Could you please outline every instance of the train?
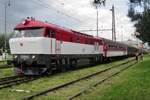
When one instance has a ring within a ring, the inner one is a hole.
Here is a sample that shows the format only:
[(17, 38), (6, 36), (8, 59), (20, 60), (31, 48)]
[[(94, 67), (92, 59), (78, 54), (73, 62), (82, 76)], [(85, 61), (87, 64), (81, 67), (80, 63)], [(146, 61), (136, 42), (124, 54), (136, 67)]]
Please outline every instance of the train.
[(59, 26), (51, 23), (45, 22), (40, 21), (33, 18), (28, 17), (23, 21), (15, 26), (14, 31), (14, 37), (9, 40), (9, 44), (11, 53), (13, 56), (13, 62), (16, 74), (31, 75), (38, 75), (49, 74), (53, 72), (55, 70), (59, 70), (64, 71), (68, 69), (75, 69), (77, 65), (81, 59), (87, 59), (90, 65), (102, 63), (105, 59), (109, 58), (127, 56), (131, 56), (135, 54), (138, 50), (138, 49), (122, 43), (113, 41), (103, 38), (85, 34), (74, 30)]

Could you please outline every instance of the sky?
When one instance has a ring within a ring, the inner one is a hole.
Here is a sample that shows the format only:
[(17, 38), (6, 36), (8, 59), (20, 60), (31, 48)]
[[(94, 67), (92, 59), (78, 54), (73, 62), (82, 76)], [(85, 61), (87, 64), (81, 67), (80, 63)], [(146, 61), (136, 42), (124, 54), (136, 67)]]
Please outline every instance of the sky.
[[(37, 19), (37, 20), (46, 21), (65, 27), (73, 29), (78, 31), (91, 29), (94, 30), (96, 29), (96, 10), (92, 3), (93, 0), (10, 0), (11, 5), (7, 8), (7, 30), (8, 32), (12, 32), (16, 24), (20, 22), (25, 18), (29, 16), (29, 17), (33, 17)], [(129, 1), (127, 0), (106, 0), (106, 6), (100, 6), (99, 9), (99, 29), (111, 29), (112, 25), (112, 13), (110, 10), (113, 4), (115, 6), (116, 26), (116, 32), (117, 40), (119, 41), (123, 40), (124, 41), (130, 39), (134, 40), (134, 37), (131, 35), (135, 32), (134, 23), (129, 20), (131, 19), (127, 17)], [(0, 0), (0, 32), (3, 33), (4, 31), (4, 7), (3, 3), (8, 2), (8, 0)], [(104, 38), (111, 39), (111, 31), (102, 31), (104, 32), (99, 32), (99, 36)], [(96, 35), (96, 32), (85, 32), (83, 33), (89, 34)]]

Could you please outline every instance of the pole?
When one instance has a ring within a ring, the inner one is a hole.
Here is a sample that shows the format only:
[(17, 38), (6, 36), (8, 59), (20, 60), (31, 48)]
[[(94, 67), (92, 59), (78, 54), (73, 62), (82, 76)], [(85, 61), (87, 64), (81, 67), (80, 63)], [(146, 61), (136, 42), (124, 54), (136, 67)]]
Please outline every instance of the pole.
[(98, 11), (98, 6), (97, 9), (97, 38), (98, 36), (99, 32), (98, 34), (99, 22), (99, 17), (98, 19), (99, 15), (98, 17), (99, 12)]
[(113, 5), (111, 11), (112, 9), (112, 41), (114, 41), (114, 28), (113, 15), (113, 10), (114, 12)]
[(7, 23), (6, 25), (7, 21), (6, 19), (7, 13), (7, 3), (6, 1), (4, 7), (5, 5), (5, 24), (4, 22), (5, 26), (5, 33), (4, 31), (5, 35), (4, 33), (5, 39), (5, 46), (4, 47), (5, 59), (6, 61), (6, 54), (7, 42), (6, 44), (7, 40)]
[(116, 32), (115, 19), (115, 13), (114, 4), (112, 7), (112, 40), (115, 41), (116, 41)]
[(113, 16), (114, 24), (114, 39), (116, 42), (116, 27), (115, 14), (115, 9), (113, 4), (113, 10), (114, 8), (113, 12)]
[(4, 46), (5, 44), (4, 48), (5, 58), (6, 61), (6, 53), (7, 49), (6, 51), (7, 47), (7, 7), (10, 6), (10, 0), (8, 2), (6, 1), (4, 5), (5, 9), (4, 14), (5, 12), (4, 16), (5, 14), (5, 33), (4, 31), (5, 35), (4, 33), (5, 37), (5, 42)]

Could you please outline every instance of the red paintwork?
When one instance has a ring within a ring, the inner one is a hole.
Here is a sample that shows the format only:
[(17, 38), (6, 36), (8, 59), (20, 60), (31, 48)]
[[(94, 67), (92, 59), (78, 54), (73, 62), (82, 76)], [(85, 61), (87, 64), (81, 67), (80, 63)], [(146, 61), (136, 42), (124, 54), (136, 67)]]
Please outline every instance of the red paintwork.
[[(56, 33), (56, 40), (71, 42), (78, 43), (86, 44), (90, 44), (92, 45), (96, 42), (98, 42), (100, 46), (101, 44), (102, 46), (102, 41), (99, 37), (99, 39), (94, 37), (91, 35), (89, 35), (79, 32), (73, 30), (58, 26), (58, 25), (53, 24), (45, 22), (38, 21), (33, 19), (34, 18), (30, 18), (26, 19), (23, 23), (19, 23), (15, 28), (17, 30), (19, 30), (31, 28), (41, 28), (39, 27), (52, 30)], [(43, 32), (43, 36), (48, 37), (46, 29), (44, 34)]]
[(98, 41), (99, 45), (103, 45), (103, 51), (105, 52), (105, 56), (108, 51), (125, 51), (127, 50), (127, 46), (123, 44), (102, 38), (96, 37), (91, 36), (93, 35), (89, 35), (79, 32), (73, 30), (58, 26), (58, 25), (53, 24), (45, 22), (38, 21), (33, 19), (34, 18), (30, 18), (26, 19), (24, 23), (21, 23), (16, 26), (15, 29), (19, 30), (23, 29), (32, 28), (37, 28), (42, 27), (40, 28), (45, 28), (45, 32), (43, 34), (44, 37), (48, 37), (48, 33), (47, 31), (48, 29), (54, 31), (56, 35), (56, 37), (55, 35), (56, 40), (60, 40), (62, 42), (64, 41), (76, 43), (87, 44), (94, 45), (96, 41), (97, 43)]

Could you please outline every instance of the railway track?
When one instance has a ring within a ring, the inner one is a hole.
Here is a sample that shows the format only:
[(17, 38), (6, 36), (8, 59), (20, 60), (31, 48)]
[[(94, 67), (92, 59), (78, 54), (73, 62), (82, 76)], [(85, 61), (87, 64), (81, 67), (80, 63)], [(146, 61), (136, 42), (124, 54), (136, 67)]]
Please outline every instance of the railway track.
[(15, 76), (11, 76), (2, 78), (0, 78), (0, 82), (11, 79), (12, 79), (20, 76), (16, 75)]
[[(58, 90), (62, 88), (64, 88), (79, 82), (84, 80), (91, 79), (93, 79), (91, 78), (101, 74), (102, 73), (103, 73), (115, 68), (120, 67), (123, 65), (127, 64), (134, 61), (136, 59), (131, 59), (133, 60), (127, 61), (126, 62), (113, 66), (112, 66), (103, 70), (93, 73), (89, 75), (87, 75), (78, 79), (73, 80), (63, 84), (61, 84), (52, 88), (50, 88), (46, 90), (41, 91), (32, 95), (26, 96), (28, 97), (22, 98), (25, 100), (29, 100), (34, 98), (35, 97), (46, 94), (47, 93), (48, 93)], [(126, 67), (123, 67), (122, 69), (107, 77), (102, 80), (95, 83), (94, 86), (95, 86), (102, 83), (112, 77), (120, 73), (124, 70), (125, 70), (134, 64), (134, 63), (131, 64)], [(80, 92), (73, 94), (75, 95), (69, 96), (69, 98), (70, 100), (78, 96), (84, 92), (85, 92), (86, 89), (89, 89), (87, 88), (85, 88), (85, 89), (80, 91)]]
[(117, 75), (123, 71), (134, 65), (136, 63), (132, 63), (134, 64), (131, 64), (124, 68), (119, 71), (118, 71), (111, 75), (99, 81), (98, 81), (91, 86), (87, 87), (76, 93), (71, 96), (68, 97), (68, 100), (74, 100), (72, 99), (76, 98), (88, 90), (93, 87), (97, 87), (96, 86), (101, 84), (111, 78)]
[(6, 88), (16, 85), (20, 85), (18, 84), (24, 83), (35, 80), (36, 79), (38, 78), (36, 77), (30, 77), (24, 76), (20, 76), (16, 75), (18, 76), (13, 76), (2, 78), (0, 78), (0, 89)]
[(5, 64), (4, 65), (0, 65), (0, 69), (12, 68), (14, 66)]

